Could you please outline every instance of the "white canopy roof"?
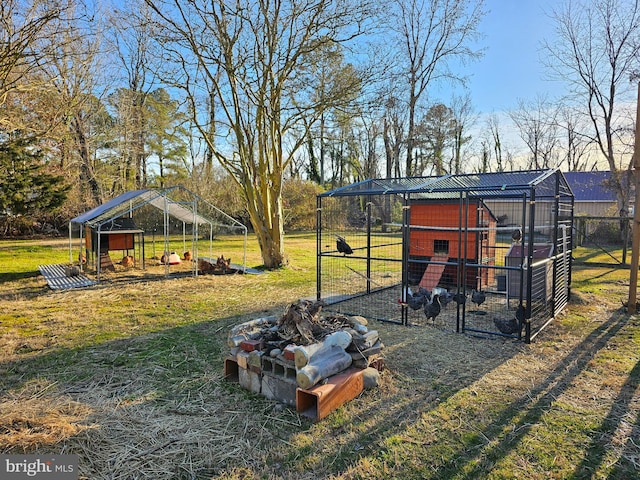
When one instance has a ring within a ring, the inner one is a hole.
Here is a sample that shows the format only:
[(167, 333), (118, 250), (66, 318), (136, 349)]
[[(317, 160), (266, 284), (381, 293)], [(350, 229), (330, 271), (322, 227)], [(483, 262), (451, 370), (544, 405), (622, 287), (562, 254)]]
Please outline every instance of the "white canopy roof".
[[(151, 189), (128, 191), (72, 219), (69, 223), (86, 224), (95, 228), (100, 226), (137, 209), (145, 205), (149, 204), (162, 211), (166, 211), (169, 216), (188, 224), (212, 224), (212, 221), (197, 213), (196, 208), (198, 195), (188, 192), (194, 197), (192, 201), (180, 202), (173, 200), (169, 194), (174, 191), (175, 187), (170, 189), (157, 190)], [(234, 223), (238, 223), (233, 218), (226, 216)]]

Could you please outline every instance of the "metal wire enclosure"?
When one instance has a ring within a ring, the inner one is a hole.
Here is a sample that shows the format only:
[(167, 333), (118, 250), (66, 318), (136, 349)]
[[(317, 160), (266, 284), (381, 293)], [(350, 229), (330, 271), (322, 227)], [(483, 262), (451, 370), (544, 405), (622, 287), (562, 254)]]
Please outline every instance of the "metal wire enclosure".
[[(69, 262), (74, 263), (74, 242), (79, 256), (84, 256), (86, 265), (96, 272), (96, 280), (100, 281), (104, 258), (109, 256), (109, 251), (120, 251), (129, 255), (145, 270), (145, 261), (148, 254), (155, 256), (171, 254), (170, 239), (182, 239), (172, 244), (182, 244), (182, 252), (189, 250), (196, 261), (188, 263), (193, 276), (199, 275), (198, 259), (214, 260), (213, 242), (216, 237), (224, 235), (238, 237), (242, 247), (242, 264), (238, 265), (240, 270), (246, 271), (247, 227), (198, 195), (181, 186), (175, 186), (162, 189), (147, 189), (127, 192), (70, 220), (69, 225)], [(164, 261), (164, 275), (168, 276), (173, 272), (170, 262)]]
[[(317, 195), (317, 299), (326, 302), (327, 309), (405, 325), (435, 325), (474, 335), (514, 337), (529, 343), (566, 305), (570, 295), (574, 196), (562, 172), (557, 169), (528, 171), (367, 180)], [(439, 294), (441, 308), (437, 318), (427, 320), (425, 305), (432, 303), (434, 294)], [(413, 294), (421, 288), (430, 291), (431, 299), (417, 306)]]

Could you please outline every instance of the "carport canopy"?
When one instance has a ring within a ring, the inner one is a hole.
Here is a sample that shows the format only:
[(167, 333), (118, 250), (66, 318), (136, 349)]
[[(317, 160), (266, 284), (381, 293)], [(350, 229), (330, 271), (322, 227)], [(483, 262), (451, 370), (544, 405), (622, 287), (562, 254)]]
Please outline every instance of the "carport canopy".
[(74, 224), (79, 226), (81, 240), (82, 239), (84, 227), (88, 227), (99, 232), (108, 230), (115, 226), (115, 220), (124, 217), (131, 216), (133, 212), (146, 205), (150, 205), (163, 212), (164, 216), (164, 228), (165, 244), (168, 245), (168, 217), (172, 218), (186, 224), (195, 226), (193, 231), (194, 241), (197, 237), (198, 226), (207, 225), (211, 228), (210, 241), (212, 240), (214, 226), (240, 232), (244, 235), (245, 251), (242, 269), (246, 268), (246, 244), (247, 230), (246, 226), (196, 194), (181, 186), (176, 186), (163, 189), (145, 189), (128, 191), (70, 220), (69, 231), (70, 263), (73, 263), (72, 240)]

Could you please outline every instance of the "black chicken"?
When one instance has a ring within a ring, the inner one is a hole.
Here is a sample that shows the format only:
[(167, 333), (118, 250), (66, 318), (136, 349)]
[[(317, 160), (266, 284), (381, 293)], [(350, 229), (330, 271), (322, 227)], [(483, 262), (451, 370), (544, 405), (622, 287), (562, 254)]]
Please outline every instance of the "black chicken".
[(518, 229), (514, 230), (512, 234), (512, 238), (513, 242), (519, 242), (522, 238), (522, 231), (519, 227)]
[(336, 245), (338, 252), (343, 253), (343, 255), (353, 254), (353, 251), (351, 247), (346, 241), (344, 237), (337, 235), (336, 236), (337, 238)]
[(514, 318), (507, 319), (503, 319), (495, 317), (493, 320), (495, 325), (500, 332), (504, 334), (513, 334), (518, 332), (520, 327), (518, 321)]
[(521, 303), (516, 310), (515, 314), (515, 318), (505, 319), (498, 318), (494, 318), (494, 323), (497, 328), (501, 333), (506, 334), (513, 334), (517, 333), (521, 330), (525, 320), (526, 311), (523, 305)]
[(516, 310), (515, 317), (518, 321), (520, 326), (524, 323), (526, 314), (526, 311), (522, 303), (520, 303)]
[(431, 299), (431, 292), (427, 289), (423, 287), (419, 287), (417, 294), (424, 296), (426, 299), (426, 301), (430, 301)]
[(439, 300), (442, 308), (446, 308), (449, 303), (453, 300), (454, 295), (451, 293), (447, 291), (445, 291), (439, 295)]
[(409, 292), (407, 296), (407, 305), (413, 310), (419, 310), (428, 300), (426, 296), (419, 291), (414, 293)]
[(440, 295), (437, 294), (433, 296), (432, 301), (425, 304), (424, 309), (427, 321), (431, 318), (435, 324), (436, 317), (441, 313)]
[(459, 292), (453, 295), (453, 301), (455, 301), (457, 305), (462, 305), (466, 303), (466, 299), (467, 299), (466, 293), (462, 292)]
[(480, 291), (473, 290), (472, 293), (471, 298), (472, 302), (476, 304), (478, 307), (483, 303), (484, 303), (486, 299), (486, 295), (484, 292)]

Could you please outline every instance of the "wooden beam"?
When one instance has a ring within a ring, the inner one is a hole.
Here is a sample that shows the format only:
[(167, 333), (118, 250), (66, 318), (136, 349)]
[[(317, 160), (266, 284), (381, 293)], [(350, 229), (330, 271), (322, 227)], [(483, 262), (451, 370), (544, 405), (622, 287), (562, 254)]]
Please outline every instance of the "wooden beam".
[(638, 273), (639, 261), (640, 237), (640, 145), (640, 81), (638, 85), (637, 107), (636, 118), (635, 141), (633, 158), (635, 187), (634, 214), (634, 218), (632, 228), (632, 254), (630, 270), (630, 282), (627, 308), (629, 314), (636, 314)]

